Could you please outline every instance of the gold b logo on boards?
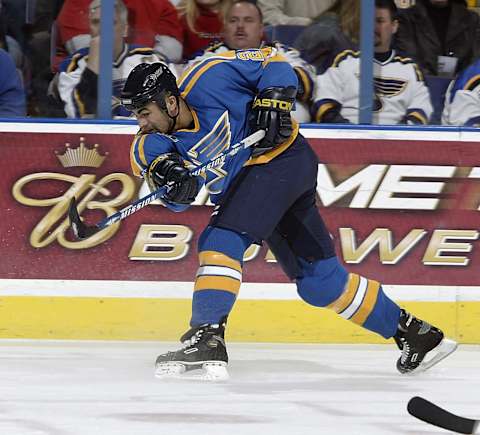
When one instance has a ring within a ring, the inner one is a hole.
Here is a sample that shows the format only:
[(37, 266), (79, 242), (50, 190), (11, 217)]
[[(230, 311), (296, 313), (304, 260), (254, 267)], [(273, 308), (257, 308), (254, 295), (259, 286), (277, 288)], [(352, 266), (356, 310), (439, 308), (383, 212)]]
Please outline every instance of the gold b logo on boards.
[[(73, 196), (77, 197), (79, 214), (86, 210), (100, 210), (107, 216), (115, 213), (119, 207), (129, 202), (135, 193), (136, 187), (131, 177), (123, 173), (112, 173), (104, 176), (97, 181), (97, 175), (88, 173), (77, 176), (55, 172), (40, 172), (24, 176), (15, 182), (12, 189), (12, 194), (16, 201), (24, 205), (32, 207), (50, 207), (45, 215), (35, 226), (30, 235), (30, 244), (36, 248), (46, 247), (56, 240), (62, 246), (69, 249), (83, 249), (95, 246), (112, 237), (119, 228), (119, 223), (110, 226), (87, 239), (78, 241), (70, 240), (67, 236), (67, 231), (69, 227), (68, 210), (70, 200)], [(66, 143), (66, 151), (62, 154), (55, 152), (61, 165), (66, 169), (81, 167), (98, 169), (104, 162), (109, 154), (100, 155), (98, 143), (91, 148), (85, 146), (85, 141), (82, 136), (78, 146), (74, 148)], [(70, 184), (66, 191), (57, 196), (40, 198), (31, 196), (27, 193), (31, 191), (30, 184), (34, 185), (37, 192), (46, 181), (50, 183), (57, 181)], [(100, 195), (108, 200), (95, 200)]]

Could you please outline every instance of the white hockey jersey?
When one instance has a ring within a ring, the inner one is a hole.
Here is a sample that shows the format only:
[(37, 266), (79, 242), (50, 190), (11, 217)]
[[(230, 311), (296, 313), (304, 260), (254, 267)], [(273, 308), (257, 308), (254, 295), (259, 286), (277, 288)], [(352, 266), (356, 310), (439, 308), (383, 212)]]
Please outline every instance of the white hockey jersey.
[[(393, 49), (391, 55), (383, 62), (374, 59), (373, 71), (375, 92), (372, 111), (372, 124), (427, 124), (433, 110), (428, 89), (423, 79), (423, 75), (416, 64), (409, 58), (398, 56)], [(335, 59), (334, 63), (323, 74), (318, 75), (315, 90), (313, 111), (316, 122), (338, 122), (327, 115), (337, 111), (342, 118), (352, 123), (359, 123), (360, 61), (360, 51), (347, 50), (340, 53)]]
[(458, 76), (450, 83), (446, 93), (444, 108), (442, 114), (442, 124), (447, 125), (480, 127), (480, 59), (471, 65), (458, 74)]
[[(68, 118), (92, 117), (96, 113), (97, 95), (97, 75), (87, 68), (88, 48), (84, 48), (75, 53), (61, 64), (58, 79), (58, 92), (61, 99), (64, 103), (64, 110)], [(132, 115), (119, 102), (119, 97), (128, 76), (134, 67), (141, 63), (165, 62), (165, 59), (151, 48), (125, 44), (120, 56), (114, 61), (112, 72), (112, 116), (120, 117)]]
[[(300, 52), (294, 48), (286, 46), (280, 43), (276, 42), (268, 45), (274, 47), (279, 55), (283, 56), (296, 72), (299, 83), (299, 90), (297, 96), (296, 109), (293, 113), (294, 118), (299, 122), (310, 122), (311, 118), (310, 113), (310, 103), (313, 96), (316, 73), (315, 67), (308, 63), (300, 56)], [(189, 67), (208, 57), (214, 56), (232, 50), (225, 43), (221, 42), (216, 44), (211, 45), (197, 56), (188, 62), (186, 66)], [(262, 47), (266, 46), (262, 43)]]

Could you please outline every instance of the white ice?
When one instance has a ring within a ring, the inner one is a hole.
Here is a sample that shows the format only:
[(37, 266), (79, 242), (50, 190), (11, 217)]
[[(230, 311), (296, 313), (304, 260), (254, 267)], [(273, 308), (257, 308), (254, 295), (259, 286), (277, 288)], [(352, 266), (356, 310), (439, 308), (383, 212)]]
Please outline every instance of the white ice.
[(480, 346), (460, 346), (457, 352), (427, 372), (417, 376), (406, 376), (396, 373), (395, 362), (400, 352), (393, 346), (334, 345), (229, 344), (231, 380), (223, 383), (209, 383), (198, 381), (162, 381), (153, 377), (153, 363), (157, 354), (177, 348), (175, 343), (36, 341), (0, 341), (0, 435), (282, 435), (390, 435), (422, 435), (448, 433), (443, 430), (426, 424), (408, 415), (406, 405), (411, 396), (420, 395), (456, 413), (467, 417), (480, 418)]

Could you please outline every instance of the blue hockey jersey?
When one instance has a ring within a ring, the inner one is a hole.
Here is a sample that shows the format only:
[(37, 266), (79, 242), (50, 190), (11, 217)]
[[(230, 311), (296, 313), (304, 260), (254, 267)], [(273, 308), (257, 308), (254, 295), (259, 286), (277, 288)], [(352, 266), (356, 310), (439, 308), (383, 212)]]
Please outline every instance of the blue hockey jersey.
[[(251, 104), (256, 94), (266, 88), (275, 87), (297, 86), (297, 77), (289, 63), (273, 49), (269, 48), (233, 51), (210, 57), (188, 69), (179, 80), (179, 88), (182, 98), (187, 102), (194, 119), (194, 128), (178, 130), (171, 135), (156, 133), (145, 134), (136, 136), (131, 146), (131, 162), (133, 173), (139, 176), (158, 155), (175, 151), (194, 166), (207, 162), (247, 136), (249, 132), (248, 117)], [(215, 203), (250, 157), (251, 150), (245, 149), (226, 161), (222, 166), (207, 171), (205, 183), (213, 203)], [(284, 151), (293, 141), (299, 132), (296, 124), (293, 135), (283, 144), (268, 153), (250, 160), (248, 164), (265, 163)]]

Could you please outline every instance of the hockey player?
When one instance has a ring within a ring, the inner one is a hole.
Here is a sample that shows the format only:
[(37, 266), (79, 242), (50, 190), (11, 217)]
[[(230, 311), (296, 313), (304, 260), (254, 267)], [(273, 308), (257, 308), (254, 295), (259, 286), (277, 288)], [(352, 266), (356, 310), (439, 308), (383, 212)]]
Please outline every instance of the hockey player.
[(480, 59), (477, 59), (474, 63), (459, 73), (455, 79), (449, 85), (446, 94), (444, 108), (442, 114), (442, 124), (445, 125), (480, 127)]
[[(187, 64), (190, 66), (208, 57), (234, 50), (265, 47), (263, 17), (260, 9), (256, 4), (246, 0), (238, 0), (233, 2), (226, 13), (224, 26), (223, 41), (212, 45), (199, 54)], [(276, 48), (278, 53), (285, 57), (292, 67), (297, 75), (299, 87), (297, 93), (296, 109), (293, 113), (294, 119), (299, 122), (311, 122), (310, 107), (316, 75), (314, 67), (301, 58), (299, 51), (291, 47), (286, 46), (278, 42), (270, 44)]]
[[(141, 130), (132, 143), (130, 158), (134, 174), (143, 176), (152, 189), (168, 186), (162, 202), (174, 211), (184, 210), (193, 202), (202, 184), (206, 184), (215, 207), (208, 225), (200, 236), (198, 243), (200, 265), (196, 276), (192, 304), (191, 329), (181, 337), (183, 348), (157, 356), (155, 374), (159, 377), (190, 375), (182, 372), (201, 368), (203, 379), (224, 379), (228, 377), (227, 366), (228, 359), (224, 336), (227, 318), (235, 302), (241, 284), (244, 252), (252, 243), (259, 244), (266, 241), (287, 275), (296, 282), (299, 296), (311, 305), (332, 309), (343, 317), (386, 338), (394, 338), (402, 352), (396, 364), (399, 372), (406, 373), (432, 366), (454, 350), (457, 344), (444, 338), (442, 331), (404, 311), (385, 294), (380, 283), (354, 273), (348, 273), (336, 256), (331, 238), (315, 206), (318, 160), (290, 115), (295, 101), (297, 78), (291, 66), (271, 48), (229, 52), (206, 59), (185, 72), (178, 86), (170, 70), (163, 64), (143, 64), (136, 67), (129, 76), (122, 94), (122, 104), (135, 113)], [(187, 168), (207, 162), (253, 131), (266, 130), (265, 138), (251, 148), (243, 149), (225, 162), (222, 167), (207, 171), (205, 177), (193, 177)], [(432, 351), (435, 356), (424, 361), (426, 354)]]
[[(375, 94), (372, 109), (372, 123), (377, 124), (427, 124), (433, 110), (428, 89), (424, 81), (422, 73), (412, 59), (399, 56), (391, 47), (391, 41), (398, 28), (397, 9), (393, 0), (376, 0), (375, 37), (373, 68)], [(360, 67), (360, 51), (346, 50), (337, 55), (332, 65), (322, 74), (317, 77), (316, 89), (312, 113), (313, 118), (319, 123), (359, 123)]]

